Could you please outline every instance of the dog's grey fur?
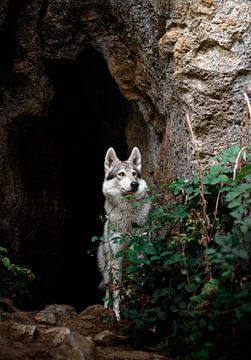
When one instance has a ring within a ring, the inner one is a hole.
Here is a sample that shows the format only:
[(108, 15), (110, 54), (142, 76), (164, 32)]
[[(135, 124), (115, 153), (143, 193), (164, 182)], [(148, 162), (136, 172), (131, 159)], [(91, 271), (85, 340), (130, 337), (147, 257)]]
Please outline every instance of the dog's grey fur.
[[(103, 239), (98, 249), (98, 266), (103, 278), (103, 283), (106, 288), (105, 307), (109, 306), (111, 300), (113, 304), (113, 309), (118, 320), (120, 319), (120, 310), (119, 306), (120, 298), (120, 290), (122, 279), (123, 256), (116, 257), (117, 253), (125, 249), (123, 248), (127, 245), (119, 241), (121, 234), (130, 232), (131, 224), (135, 222), (139, 225), (144, 225), (151, 206), (150, 201), (144, 202), (137, 207), (133, 206), (133, 202), (143, 200), (148, 197), (147, 190), (147, 184), (141, 177), (141, 155), (138, 148), (134, 147), (127, 161), (119, 161), (113, 148), (109, 148), (105, 157), (105, 178), (103, 184), (103, 193), (105, 197), (105, 208), (107, 219), (104, 228), (104, 234)], [(133, 195), (129, 197), (125, 195)]]

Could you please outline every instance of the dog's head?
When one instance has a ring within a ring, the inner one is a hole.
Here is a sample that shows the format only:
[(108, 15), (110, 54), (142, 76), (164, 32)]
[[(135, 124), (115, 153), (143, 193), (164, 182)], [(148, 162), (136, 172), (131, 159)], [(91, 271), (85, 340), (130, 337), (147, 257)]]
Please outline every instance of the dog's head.
[(110, 183), (111, 189), (115, 193), (123, 195), (128, 195), (136, 193), (141, 190), (141, 184), (143, 180), (141, 180), (141, 155), (139, 149), (136, 147), (134, 147), (129, 157), (126, 161), (120, 161), (117, 156), (113, 148), (109, 148), (106, 154), (104, 166), (105, 166), (105, 181)]

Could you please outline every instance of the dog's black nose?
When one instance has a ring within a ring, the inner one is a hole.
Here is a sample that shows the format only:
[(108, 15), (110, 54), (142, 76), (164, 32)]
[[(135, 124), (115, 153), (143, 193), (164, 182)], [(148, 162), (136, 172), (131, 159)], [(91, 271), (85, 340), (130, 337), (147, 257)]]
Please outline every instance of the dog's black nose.
[(132, 190), (133, 192), (134, 190), (134, 192), (138, 190), (139, 184), (138, 182), (134, 181), (133, 182), (132, 181), (130, 185)]

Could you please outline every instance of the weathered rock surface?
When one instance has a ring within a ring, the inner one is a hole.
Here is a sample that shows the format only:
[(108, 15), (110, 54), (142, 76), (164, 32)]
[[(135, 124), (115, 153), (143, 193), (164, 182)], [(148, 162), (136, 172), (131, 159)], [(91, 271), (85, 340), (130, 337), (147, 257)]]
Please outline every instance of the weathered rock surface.
[[(92, 1), (74, 0), (20, 0), (12, 1), (2, 0), (0, 6), (0, 227), (0, 237), (2, 242), (9, 245), (17, 258), (34, 264), (46, 282), (53, 289), (67, 255), (62, 238), (67, 211), (66, 200), (62, 193), (62, 154), (76, 145), (74, 136), (83, 144), (89, 136), (89, 127), (94, 118), (83, 119), (86, 125), (83, 137), (76, 127), (72, 142), (68, 141), (67, 126), (61, 138), (61, 116), (56, 112), (46, 119), (51, 104), (58, 99), (58, 91), (52, 76), (64, 64), (58, 79), (66, 77), (66, 67), (76, 62), (89, 44), (105, 58), (110, 72), (121, 92), (131, 105), (127, 118), (126, 135), (128, 147), (139, 146), (143, 154), (144, 176), (149, 182), (166, 183), (176, 177), (190, 176), (196, 165), (191, 138), (184, 121), (186, 111), (188, 111), (203, 159), (232, 143), (238, 142), (243, 108), (242, 100), (244, 88), (251, 92), (250, 61), (251, 57), (250, 0), (196, 0), (192, 1), (172, 0), (96, 0)], [(105, 121), (102, 116), (108, 104), (103, 104), (97, 130), (102, 128), (99, 142), (94, 135), (92, 144), (102, 143), (98, 151), (103, 159), (102, 138), (121, 125), (121, 118), (114, 124), (105, 124), (106, 132), (101, 126)], [(69, 102), (74, 102), (69, 115), (69, 121), (73, 123), (78, 114), (74, 111), (77, 96), (74, 92), (74, 87), (71, 82)], [(76, 161), (76, 167), (83, 166), (83, 157)], [(92, 112), (96, 114), (97, 105), (93, 104)], [(73, 166), (72, 177), (77, 177)], [(76, 237), (72, 229), (69, 236)]]
[(89, 307), (81, 313), (77, 314), (74, 308), (67, 305), (57, 305), (49, 305), (43, 310), (39, 312), (25, 312), (12, 308), (13, 312), (9, 313), (5, 312), (1, 313), (0, 330), (0, 348), (1, 360), (24, 360), (33, 359), (40, 360), (44, 359), (71, 360), (102, 360), (106, 358), (110, 359), (137, 360), (164, 360), (169, 358), (164, 355), (152, 352), (138, 351), (132, 350), (128, 344), (127, 337), (121, 335), (118, 328), (114, 325), (112, 331), (108, 329), (107, 322), (104, 321), (104, 317), (110, 317), (110, 321), (115, 321), (113, 314), (109, 314), (102, 306), (96, 305)]

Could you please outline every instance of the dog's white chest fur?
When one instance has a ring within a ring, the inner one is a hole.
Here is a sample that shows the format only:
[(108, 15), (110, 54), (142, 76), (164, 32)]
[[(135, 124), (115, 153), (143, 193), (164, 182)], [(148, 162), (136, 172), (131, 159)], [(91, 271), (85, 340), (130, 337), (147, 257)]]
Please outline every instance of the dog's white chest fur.
[(116, 231), (122, 233), (130, 231), (132, 223), (136, 223), (142, 226), (145, 222), (150, 208), (150, 204), (148, 202), (144, 203), (143, 201), (146, 196), (146, 184), (144, 181), (144, 187), (143, 192), (144, 196), (136, 198), (136, 195), (131, 198), (124, 197), (124, 198), (120, 195), (115, 197), (107, 195), (105, 203), (105, 209), (109, 223), (113, 225), (116, 229)]
[(103, 193), (105, 197), (105, 208), (107, 219), (104, 228), (104, 234), (103, 239), (98, 249), (98, 266), (103, 276), (103, 283), (106, 288), (105, 306), (108, 307), (112, 301), (114, 311), (118, 320), (120, 319), (120, 310), (119, 305), (123, 266), (123, 256), (118, 257), (115, 255), (126, 247), (126, 243), (117, 241), (123, 233), (129, 234), (133, 223), (140, 225), (144, 225), (150, 209), (151, 204), (147, 199), (148, 195), (146, 182), (141, 177), (140, 171), (141, 169), (141, 156), (138, 148), (134, 147), (128, 160), (123, 162), (118, 159), (113, 148), (108, 149), (105, 159), (105, 178), (103, 184)]

